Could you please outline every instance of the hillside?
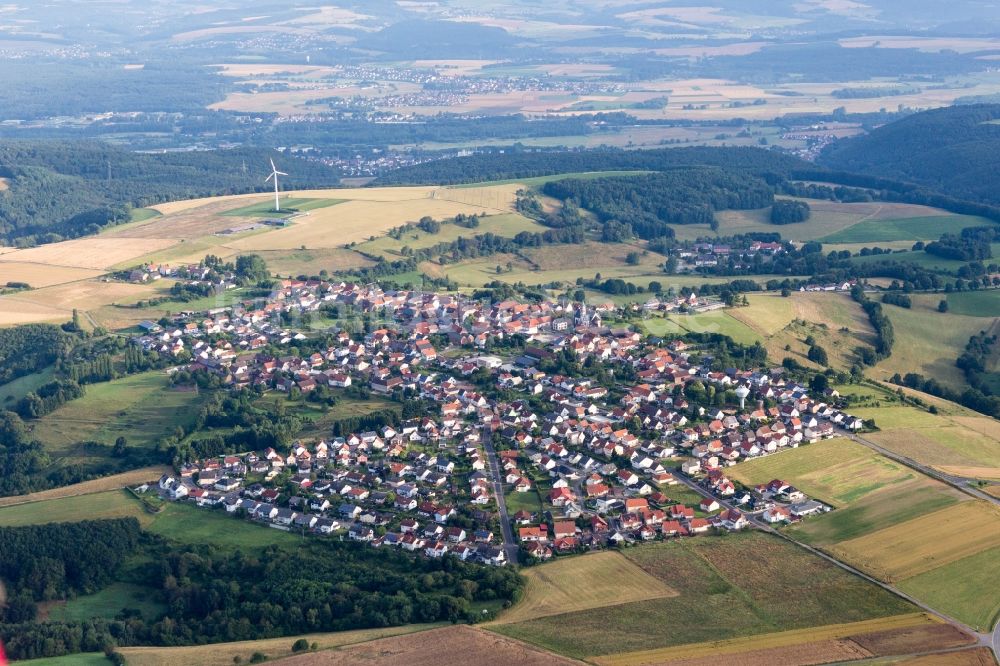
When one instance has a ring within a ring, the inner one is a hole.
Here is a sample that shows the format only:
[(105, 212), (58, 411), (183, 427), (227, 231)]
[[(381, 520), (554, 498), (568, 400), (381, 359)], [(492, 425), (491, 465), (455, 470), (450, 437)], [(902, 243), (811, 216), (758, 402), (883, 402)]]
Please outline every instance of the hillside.
[[(141, 207), (170, 200), (265, 190), (270, 186), (263, 183), (269, 168), (268, 158), (275, 155), (272, 151), (259, 149), (153, 154), (134, 153), (94, 142), (35, 141), (0, 142), (0, 177), (4, 185), (0, 190), (0, 244), (29, 244), (54, 241), (95, 233), (101, 227), (129, 220), (129, 206)], [(281, 182), (291, 188), (320, 187), (336, 184), (336, 174), (325, 166), (297, 158), (275, 156), (282, 169), (291, 174)]]
[(1000, 164), (1000, 104), (978, 104), (945, 108), (919, 113), (876, 129), (867, 135), (834, 143), (822, 155), (819, 163), (832, 169), (862, 173), (889, 179), (913, 182), (939, 191), (952, 197), (992, 203), (1000, 202), (1000, 185), (994, 176)]

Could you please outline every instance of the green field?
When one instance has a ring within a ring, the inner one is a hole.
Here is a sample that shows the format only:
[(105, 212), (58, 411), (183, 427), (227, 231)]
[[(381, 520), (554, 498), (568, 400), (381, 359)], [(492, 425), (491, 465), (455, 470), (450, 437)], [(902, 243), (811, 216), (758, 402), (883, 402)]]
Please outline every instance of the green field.
[(342, 203), (347, 200), (338, 199), (299, 198), (284, 196), (280, 197), (281, 212), (274, 212), (273, 200), (264, 201), (251, 205), (223, 212), (223, 216), (244, 217), (273, 217), (278, 218), (287, 217), (297, 212), (304, 212), (336, 205)]
[(49, 500), (0, 508), (0, 526), (18, 526), (57, 522), (76, 522), (93, 519), (136, 517), (147, 531), (185, 543), (211, 544), (241, 548), (256, 548), (272, 545), (295, 544), (302, 537), (234, 517), (217, 508), (200, 508), (188, 503), (169, 503), (157, 514), (147, 513), (138, 500), (124, 490), (116, 490), (87, 495)]
[(992, 289), (991, 290), (969, 291), (940, 295), (944, 299), (948, 301), (949, 313), (977, 317), (1000, 317), (1000, 290)]
[(608, 177), (619, 176), (641, 175), (651, 172), (640, 170), (625, 170), (619, 171), (577, 172), (525, 178), (462, 184), (452, 186), (459, 189), (508, 184), (522, 184), (528, 187), (537, 187), (548, 182), (569, 179), (589, 180)]
[(396, 258), (402, 256), (400, 251), (404, 246), (416, 250), (434, 246), (440, 243), (449, 243), (461, 238), (469, 238), (487, 233), (492, 233), (498, 236), (511, 238), (523, 231), (538, 233), (544, 231), (545, 227), (517, 213), (481, 217), (479, 227), (467, 228), (448, 222), (442, 223), (440, 231), (433, 234), (417, 229), (405, 232), (399, 240), (387, 235), (358, 245), (355, 249), (361, 253)]
[(45, 658), (20, 661), (15, 662), (19, 666), (110, 666), (111, 662), (107, 659), (103, 653), (81, 653), (57, 657)]
[(777, 453), (745, 462), (730, 469), (730, 476), (748, 485), (764, 484), (773, 479), (780, 479), (793, 485), (811, 497), (835, 506), (849, 504), (886, 486), (900, 483), (916, 478), (915, 473), (859, 444), (845, 438), (834, 438)]
[(856, 256), (851, 259), (852, 263), (861, 265), (871, 263), (877, 263), (888, 260), (904, 263), (909, 263), (933, 271), (950, 274), (954, 274), (956, 270), (966, 263), (958, 260), (946, 259), (935, 256), (922, 251), (906, 251), (902, 252), (894, 252), (890, 254), (862, 256)]
[(132, 210), (130, 222), (143, 222), (162, 215), (159, 211), (151, 208), (138, 208)]
[(748, 344), (761, 340), (761, 335), (742, 322), (734, 318), (726, 310), (716, 310), (707, 313), (687, 315), (671, 315), (667, 317), (652, 317), (642, 321), (642, 326), (650, 335), (663, 336), (679, 335), (687, 332), (704, 332), (725, 334), (730, 337), (737, 343)]
[(0, 406), (6, 406), (10, 403), (20, 399), (28, 393), (36, 390), (53, 379), (54, 375), (54, 368), (50, 366), (39, 372), (21, 377), (0, 386)]
[(184, 426), (192, 422), (196, 416), (194, 407), (200, 402), (199, 391), (172, 388), (165, 373), (156, 371), (134, 375), (108, 382), (86, 385), (84, 396), (68, 403), (34, 423), (33, 436), (43, 443), (50, 454), (67, 462), (84, 463), (98, 455), (80, 442), (95, 441), (110, 446), (118, 436), (125, 436), (130, 448), (151, 448), (161, 438), (172, 433), (178, 425)]
[(985, 591), (996, 590), (996, 582), (1000, 577), (1000, 546), (973, 555), (902, 581), (898, 586), (901, 590), (918, 598), (939, 610), (983, 631), (990, 631), (1000, 615), (1000, 594), (990, 594)]
[(534, 486), (532, 490), (523, 493), (511, 491), (505, 495), (505, 503), (509, 514), (513, 514), (519, 511), (524, 510), (533, 513), (540, 514), (543, 509), (541, 500)]
[(981, 226), (994, 226), (993, 222), (983, 217), (960, 215), (933, 216), (890, 219), (867, 220), (820, 239), (823, 243), (874, 243), (896, 241), (938, 240), (943, 233), (958, 233), (962, 228)]
[(957, 503), (962, 497), (942, 485), (916, 480), (872, 493), (860, 500), (831, 512), (805, 520), (789, 528), (789, 534), (802, 541), (817, 545), (829, 545), (884, 528)]
[(540, 618), (515, 624), (489, 626), (491, 630), (578, 658), (731, 638), (895, 615), (914, 611), (911, 605), (782, 540), (759, 533), (742, 533), (715, 539), (690, 539), (623, 550), (625, 556), (678, 592), (679, 596), (616, 605)]
[(137, 609), (146, 621), (155, 621), (167, 610), (163, 605), (152, 600), (150, 588), (127, 583), (116, 582), (96, 593), (70, 599), (63, 605), (57, 605), (49, 610), (48, 619), (55, 621), (79, 622), (94, 618), (114, 619), (123, 609)]

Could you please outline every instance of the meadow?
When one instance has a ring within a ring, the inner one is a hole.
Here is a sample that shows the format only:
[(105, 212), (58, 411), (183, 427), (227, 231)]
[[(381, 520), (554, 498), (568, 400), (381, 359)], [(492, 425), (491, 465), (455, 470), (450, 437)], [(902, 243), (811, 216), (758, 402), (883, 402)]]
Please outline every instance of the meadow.
[(663, 337), (679, 335), (689, 332), (704, 333), (720, 333), (728, 336), (738, 343), (749, 344), (759, 340), (760, 336), (751, 328), (725, 310), (715, 310), (710, 312), (686, 315), (680, 314), (647, 318), (642, 321), (642, 327), (648, 334)]
[(996, 589), (996, 582), (1000, 576), (1000, 547), (993, 547), (902, 581), (899, 585), (901, 590), (918, 598), (947, 614), (962, 619), (972, 627), (985, 631), (994, 625), (1000, 616), (1000, 594), (987, 592)]
[[(976, 317), (1000, 317), (1000, 290), (992, 289), (988, 290), (959, 292), (943, 295), (928, 295), (927, 300), (935, 298), (946, 300), (949, 307), (949, 313), (960, 315)], [(937, 307), (936, 301), (932, 306)]]
[(172, 434), (175, 428), (194, 421), (195, 409), (201, 398), (197, 390), (171, 387), (167, 375), (161, 372), (148, 372), (110, 381), (86, 386), (85, 395), (66, 404), (33, 423), (33, 436), (44, 443), (49, 454), (63, 464), (86, 465), (107, 455), (107, 451), (95, 451), (82, 443), (96, 440), (109, 448), (119, 436), (125, 436), (130, 448), (152, 448), (160, 438)]
[(167, 607), (150, 598), (150, 590), (145, 587), (128, 583), (115, 582), (96, 593), (77, 597), (62, 603), (52, 604), (47, 610), (47, 620), (59, 622), (80, 622), (95, 618), (113, 619), (124, 609), (134, 609), (140, 612), (144, 620), (151, 622), (161, 617)]
[(512, 624), (493, 624), (489, 629), (573, 657), (593, 660), (593, 656), (663, 648), (673, 646), (866, 620), (909, 613), (915, 610), (909, 604), (778, 538), (758, 533), (741, 533), (717, 539), (695, 539), (645, 545), (626, 550), (623, 554), (638, 566), (678, 592), (679, 596), (628, 603), (560, 614)]
[(748, 485), (762, 484), (776, 478), (791, 483), (808, 495), (833, 506), (841, 506), (850, 504), (884, 487), (905, 482), (915, 478), (916, 473), (846, 438), (840, 437), (805, 445), (742, 463), (731, 469), (730, 476)]
[(944, 233), (958, 233), (965, 227), (994, 226), (993, 222), (985, 218), (963, 215), (925, 215), (925, 216), (890, 219), (869, 219), (820, 239), (825, 243), (865, 243), (869, 244), (896, 241), (937, 240)]
[(646, 600), (677, 596), (677, 592), (662, 581), (648, 573), (618, 552), (605, 551), (572, 558), (560, 559), (544, 565), (526, 569), (523, 573), (528, 582), (523, 598), (511, 609), (503, 613), (498, 624), (512, 624), (549, 616)]

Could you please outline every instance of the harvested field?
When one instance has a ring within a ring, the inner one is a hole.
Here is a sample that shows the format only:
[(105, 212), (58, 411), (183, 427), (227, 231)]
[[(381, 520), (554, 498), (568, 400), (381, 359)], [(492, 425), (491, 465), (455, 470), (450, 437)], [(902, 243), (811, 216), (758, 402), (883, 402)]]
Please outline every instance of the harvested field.
[(16, 251), (0, 255), (0, 262), (24, 262), (38, 264), (44, 266), (56, 266), (91, 269), (107, 269), (115, 265), (150, 252), (163, 249), (177, 243), (171, 238), (153, 238), (127, 239), (99, 236), (60, 242)]
[(515, 640), (467, 626), (454, 626), (402, 636), (377, 640), (332, 650), (290, 657), (276, 662), (282, 666), (351, 666), (361, 663), (376, 663), (386, 666), (462, 666), (466, 664), (481, 666), (508, 666), (512, 664), (529, 666), (568, 665), (580, 663)]
[(970, 634), (951, 624), (937, 623), (897, 629), (875, 631), (868, 633), (851, 635), (851, 640), (874, 655), (884, 656), (916, 653), (955, 648), (972, 644), (976, 639)]
[(24, 282), (35, 288), (39, 288), (96, 277), (102, 274), (101, 270), (68, 267), (50, 266), (34, 263), (29, 263), (0, 261), (0, 287), (10, 282)]
[(859, 444), (845, 438), (835, 438), (783, 451), (737, 465), (730, 470), (731, 477), (750, 485), (765, 483), (776, 478), (789, 482), (810, 496), (835, 506), (849, 504), (884, 487), (905, 482), (915, 478), (915, 473)]
[[(514, 608), (504, 613), (497, 622), (501, 624), (509, 624), (546, 616), (643, 600), (676, 596), (677, 592), (658, 579), (647, 573), (619, 553), (607, 551), (569, 559), (563, 559), (525, 570), (524, 574), (528, 582), (524, 597)], [(587, 581), (586, 585), (581, 586), (581, 581)]]
[(0, 508), (5, 507), (62, 498), (94, 494), (139, 485), (146, 482), (155, 481), (163, 474), (172, 472), (172, 468), (165, 466), (152, 466), (80, 483), (24, 495), (0, 498)]
[(388, 628), (312, 634), (280, 638), (185, 647), (139, 647), (119, 648), (130, 666), (187, 666), (191, 664), (202, 666), (232, 666), (235, 657), (240, 657), (243, 662), (248, 662), (253, 652), (261, 652), (273, 659), (292, 655), (291, 646), (298, 638), (304, 638), (311, 644), (315, 642), (321, 650), (394, 636), (419, 632), (438, 626), (432, 625), (412, 625)]
[(296, 219), (292, 226), (230, 242), (228, 246), (244, 251), (251, 250), (292, 249), (304, 246), (309, 249), (342, 247), (350, 242), (360, 242), (381, 235), (393, 227), (418, 220), (426, 215), (439, 219), (453, 217), (459, 213), (478, 214), (483, 212), (483, 208), (441, 199), (422, 198), (410, 200), (388, 201), (351, 201), (332, 207), (313, 211), (309, 216)]
[(170, 285), (167, 281), (143, 284), (136, 284), (120, 282), (104, 282), (96, 280), (84, 280), (75, 282), (57, 285), (9, 296), (14, 301), (34, 303), (59, 309), (69, 313), (75, 308), (81, 311), (89, 310), (109, 303), (130, 304), (152, 297), (168, 290)]
[(53, 322), (64, 322), (69, 320), (68, 313), (64, 310), (35, 303), (12, 299), (10, 296), (0, 296), (0, 326), (10, 326), (30, 323)]
[[(893, 635), (897, 632), (918, 632), (922, 630), (935, 630), (939, 627), (955, 629), (922, 612), (859, 622), (824, 626), (761, 635), (748, 638), (740, 638), (677, 646), (663, 649), (587, 658), (603, 666), (639, 666), (668, 663), (689, 666), (717, 663), (737, 665), (744, 664), (782, 664), (804, 666), (808, 664), (827, 663), (834, 661), (848, 661), (875, 656), (882, 653), (867, 650), (848, 639), (875, 632)], [(952, 647), (946, 642), (942, 647)]]
[(896, 662), (901, 666), (996, 666), (996, 660), (991, 650), (985, 647), (969, 649), (940, 654), (915, 657)]
[(838, 556), (855, 564), (886, 581), (900, 581), (932, 570), (1000, 545), (1000, 509), (983, 501), (967, 501), (839, 544), (829, 549)]

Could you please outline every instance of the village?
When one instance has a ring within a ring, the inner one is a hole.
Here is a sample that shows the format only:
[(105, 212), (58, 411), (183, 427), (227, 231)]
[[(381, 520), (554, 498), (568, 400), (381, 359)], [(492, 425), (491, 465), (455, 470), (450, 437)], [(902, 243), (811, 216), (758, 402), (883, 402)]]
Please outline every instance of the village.
[[(567, 301), (483, 303), (459, 295), (385, 289), (375, 284), (285, 280), (266, 302), (180, 317), (170, 328), (147, 322), (134, 344), (189, 360), (169, 371), (211, 375), (225, 388), (295, 395), (360, 386), (387, 399), (424, 401), (427, 413), (369, 430), (294, 442), (290, 449), (235, 453), (186, 463), (151, 489), (166, 500), (192, 502), (277, 528), (398, 548), (436, 558), (446, 555), (497, 566), (657, 539), (686, 537), (796, 521), (831, 509), (779, 479), (757, 487), (743, 487), (726, 477), (727, 467), (864, 428), (865, 423), (838, 408), (836, 391), (812, 397), (806, 387), (785, 377), (784, 369), (714, 368), (709, 350), (678, 340), (656, 344), (626, 327), (608, 326), (616, 312)], [(367, 315), (367, 332), (338, 331), (331, 346), (307, 355), (274, 356), (258, 350), (300, 344), (309, 337), (286, 327), (284, 322), (325, 307)], [(587, 371), (577, 376), (563, 371), (577, 363)]]

